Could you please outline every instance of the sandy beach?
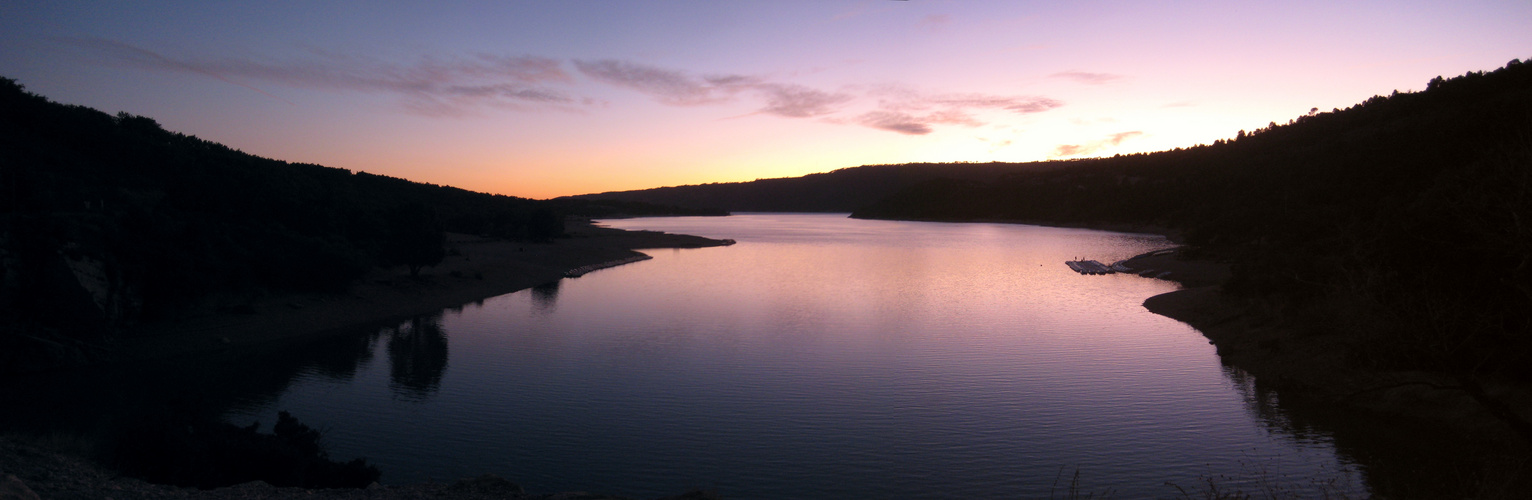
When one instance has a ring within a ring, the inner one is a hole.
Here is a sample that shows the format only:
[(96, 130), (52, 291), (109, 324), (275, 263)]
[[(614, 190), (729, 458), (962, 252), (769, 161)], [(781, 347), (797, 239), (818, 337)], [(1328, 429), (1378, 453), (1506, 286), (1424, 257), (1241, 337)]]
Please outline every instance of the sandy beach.
[(154, 359), (204, 352), (308, 341), (320, 336), (375, 326), (385, 326), (414, 317), (563, 279), (567, 271), (642, 256), (637, 250), (663, 248), (697, 248), (728, 245), (729, 241), (648, 231), (626, 231), (572, 222), (565, 237), (550, 243), (524, 243), (495, 240), (460, 234), (448, 234), (448, 255), (440, 265), (423, 269), (418, 277), (411, 277), (403, 267), (375, 270), (342, 293), (283, 294), (254, 297), (214, 297), (177, 319), (132, 328), (115, 341), (111, 356), (118, 361)]

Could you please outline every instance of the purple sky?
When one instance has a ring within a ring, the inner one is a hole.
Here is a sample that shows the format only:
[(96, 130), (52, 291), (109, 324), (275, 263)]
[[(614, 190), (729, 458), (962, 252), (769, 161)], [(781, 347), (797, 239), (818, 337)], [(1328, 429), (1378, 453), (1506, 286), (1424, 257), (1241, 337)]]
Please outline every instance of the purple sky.
[(238, 5), (210, 2), (88, 2), (11, 0), (0, 5), (0, 73), (55, 101), (150, 116), (165, 126), (265, 157), (321, 164), (491, 192), (538, 198), (612, 190), (790, 176), (874, 163), (1043, 160), (1162, 150), (1205, 143), (1304, 114), (1354, 104), (1376, 94), (1422, 89), (1430, 78), (1498, 68), (1512, 59), (1532, 57), (1532, 2), (1121, 2), (870, 0), (641, 2), (548, 1), (451, 3), (447, 6), (400, 2), (268, 2)]

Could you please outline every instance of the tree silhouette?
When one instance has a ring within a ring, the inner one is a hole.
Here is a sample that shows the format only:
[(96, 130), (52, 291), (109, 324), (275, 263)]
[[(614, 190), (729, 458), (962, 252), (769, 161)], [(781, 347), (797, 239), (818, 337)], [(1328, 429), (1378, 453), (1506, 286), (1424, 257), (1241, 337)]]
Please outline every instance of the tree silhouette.
[(421, 267), (432, 266), (440, 263), (445, 256), (445, 231), (438, 219), (434, 210), (423, 204), (413, 203), (397, 207), (388, 214), (390, 229), (388, 244), (394, 263), (407, 266), (412, 277), (418, 277)]

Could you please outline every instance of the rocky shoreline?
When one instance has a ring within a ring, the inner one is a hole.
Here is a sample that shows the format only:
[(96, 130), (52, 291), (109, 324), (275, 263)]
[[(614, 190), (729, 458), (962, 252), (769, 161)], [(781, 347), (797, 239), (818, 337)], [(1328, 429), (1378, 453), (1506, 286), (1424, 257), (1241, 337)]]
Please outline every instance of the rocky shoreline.
[(547, 243), (521, 243), (449, 233), (447, 258), (413, 277), (403, 267), (376, 269), (341, 293), (302, 293), (210, 296), (168, 320), (128, 327), (103, 343), (67, 342), (37, 338), (36, 353), (24, 357), (30, 365), (11, 368), (25, 373), (103, 363), (125, 363), (255, 347), (308, 342), (325, 336), (355, 331), (359, 328), (387, 326), (422, 315), (563, 279), (571, 272), (634, 262), (648, 258), (636, 250), (662, 248), (698, 248), (729, 245), (732, 241), (650, 231), (623, 231), (586, 223), (570, 224), (566, 237)]
[[(651, 232), (629, 232), (584, 225), (571, 231), (571, 238), (548, 245), (529, 245), (452, 236), (453, 255), (416, 281), (398, 270), (378, 272), (343, 296), (282, 296), (216, 303), (178, 323), (146, 328), (119, 342), (114, 359), (124, 361), (164, 358), (299, 342), (369, 324), (391, 322), (556, 280), (582, 267), (643, 258), (636, 248), (692, 248), (723, 245), (728, 241)], [(1525, 456), (1525, 448), (1509, 428), (1443, 375), (1424, 372), (1361, 370), (1346, 358), (1357, 342), (1343, 327), (1311, 331), (1258, 301), (1224, 295), (1218, 288), (1229, 276), (1228, 265), (1175, 252), (1153, 252), (1123, 262), (1135, 270), (1154, 269), (1152, 276), (1180, 283), (1183, 289), (1148, 298), (1143, 304), (1149, 311), (1189, 324), (1209, 339), (1225, 363), (1253, 375), (1258, 383), (1281, 391), (1283, 398), (1302, 398), (1383, 421), (1405, 421), (1448, 430), (1492, 457)], [(529, 494), (505, 479), (487, 476), (454, 482), (370, 487), (366, 489), (307, 490), (250, 483), (208, 491), (159, 485), (121, 476), (35, 436), (0, 436), (0, 498), (197, 498), (220, 499), (267, 498), (471, 498), (614, 499), (619, 497), (581, 493)], [(1532, 403), (1524, 388), (1494, 385), (1487, 389), (1525, 416)], [(709, 492), (690, 492), (673, 498), (717, 498)]]
[[(453, 234), (448, 239), (449, 254), (443, 262), (412, 278), (405, 269), (377, 269), (344, 293), (211, 297), (174, 320), (129, 328), (107, 343), (58, 347), (56, 359), (39, 360), (32, 371), (71, 369), (90, 364), (128, 364), (249, 351), (308, 342), (365, 328), (387, 326), (422, 315), (563, 279), (573, 270), (589, 271), (647, 259), (638, 249), (728, 246), (732, 241), (650, 231), (624, 231), (584, 223), (570, 226), (567, 237), (548, 243), (519, 243)], [(0, 435), (0, 499), (183, 499), (324, 498), (347, 499), (495, 498), (616, 500), (623, 497), (577, 492), (530, 494), (506, 479), (486, 475), (450, 483), (430, 483), (386, 486), (375, 484), (367, 489), (319, 489), (281, 488), (258, 482), (208, 490), (153, 484), (119, 474), (90, 461), (90, 445), (73, 438), (56, 436)], [(717, 496), (700, 490), (666, 499), (705, 499)]]
[[(60, 451), (36, 438), (0, 436), (0, 500), (96, 500), (109, 498), (115, 500), (167, 500), (171, 499), (208, 500), (295, 499), (370, 500), (464, 499), (573, 500), (626, 500), (626, 497), (580, 492), (566, 492), (546, 494), (529, 493), (513, 482), (494, 475), (465, 478), (449, 483), (424, 483), (390, 486), (375, 483), (364, 489), (309, 489), (273, 486), (259, 481), (208, 490), (154, 484), (116, 474), (82, 458)], [(719, 498), (715, 493), (696, 490), (656, 500), (707, 500)]]
[[(1365, 369), (1356, 365), (1351, 356), (1363, 340), (1347, 325), (1312, 325), (1303, 318), (1290, 318), (1264, 302), (1221, 294), (1220, 285), (1230, 277), (1227, 265), (1201, 259), (1187, 258), (1179, 253), (1137, 256), (1127, 262), (1130, 267), (1171, 271), (1160, 279), (1181, 283), (1183, 289), (1150, 297), (1142, 305), (1151, 312), (1186, 323), (1201, 332), (1215, 346), (1223, 362), (1253, 375), (1260, 384), (1327, 405), (1349, 408), (1383, 419), (1401, 420), (1441, 428), (1507, 452), (1525, 452), (1525, 446), (1510, 426), (1486, 409), (1447, 375), (1422, 371)], [(1505, 402), (1521, 415), (1532, 415), (1532, 396), (1526, 388), (1500, 384), (1486, 384), (1488, 395)]]

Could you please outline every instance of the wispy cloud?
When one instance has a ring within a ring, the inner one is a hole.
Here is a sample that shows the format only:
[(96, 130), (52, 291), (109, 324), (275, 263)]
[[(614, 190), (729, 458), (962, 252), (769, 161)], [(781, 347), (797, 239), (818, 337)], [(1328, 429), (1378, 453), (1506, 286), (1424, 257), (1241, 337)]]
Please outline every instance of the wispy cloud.
[(946, 95), (929, 98), (929, 101), (935, 104), (960, 108), (987, 108), (1014, 112), (1024, 114), (1044, 112), (1062, 106), (1062, 102), (1050, 98), (1034, 96), (1019, 97), (1009, 96), (997, 96), (977, 94), (968, 94), (964, 95)]
[[(889, 114), (875, 114), (876, 120), (867, 120), (865, 114), (860, 122), (869, 126), (909, 134), (919, 135), (933, 132), (932, 125), (962, 125), (972, 127), (986, 125), (975, 114), (984, 111), (996, 111), (1027, 114), (1044, 112), (1065, 105), (1058, 100), (1037, 96), (1009, 96), (974, 93), (956, 94), (930, 94), (898, 86), (883, 86), (871, 89), (868, 93), (877, 99), (879, 111)], [(899, 121), (891, 122), (887, 119), (893, 116), (901, 117)], [(898, 127), (889, 127), (887, 123), (899, 123)]]
[[(849, 90), (829, 91), (796, 84), (777, 82), (762, 76), (738, 75), (696, 76), (685, 71), (618, 60), (574, 61), (575, 68), (582, 74), (598, 82), (638, 91), (664, 104), (678, 106), (697, 106), (727, 103), (753, 97), (763, 103), (753, 114), (766, 114), (790, 118), (827, 117), (850, 108), (862, 108), (849, 119), (839, 118), (830, 120), (835, 123), (851, 123), (909, 135), (931, 134), (937, 125), (981, 126), (985, 124), (975, 114), (982, 111), (996, 111), (1026, 114), (1043, 112), (1062, 106), (1059, 100), (1036, 96), (1010, 96), (970, 93), (932, 94), (892, 85), (853, 88)], [(872, 108), (854, 106), (858, 102), (871, 102)]]
[(887, 6), (889, 2), (878, 0), (863, 0), (855, 5), (849, 10), (844, 11), (831, 17), (830, 21), (841, 21), (886, 12), (890, 10)]
[(1138, 136), (1143, 135), (1143, 131), (1129, 131), (1110, 135), (1107, 138), (1084, 144), (1070, 145), (1061, 145), (1056, 148), (1053, 154), (1054, 157), (1083, 156), (1094, 153), (1106, 147), (1119, 145), (1126, 140)]
[(910, 135), (928, 134), (943, 126), (980, 127), (997, 113), (1028, 114), (1046, 112), (1064, 104), (1048, 97), (961, 93), (928, 93), (897, 85), (859, 86), (826, 89), (785, 81), (783, 76), (699, 73), (616, 59), (562, 61), (546, 57), (483, 54), (452, 58), (423, 57), (413, 63), (403, 64), (360, 56), (311, 51), (304, 57), (277, 61), (235, 57), (208, 58), (167, 55), (117, 41), (89, 38), (64, 39), (114, 64), (156, 71), (193, 73), (242, 87), (287, 102), (264, 88), (280, 87), (395, 95), (404, 109), (424, 115), (455, 116), (474, 113), (484, 107), (579, 110), (608, 103), (577, 94), (583, 85), (600, 84), (632, 90), (667, 106), (699, 107), (752, 102), (756, 109), (744, 116), (765, 115), (858, 125)]
[(931, 14), (923, 17), (919, 24), (923, 29), (930, 31), (939, 31), (951, 23), (951, 16), (946, 14)]
[(616, 60), (605, 60), (589, 61), (577, 60), (572, 62), (577, 70), (593, 80), (638, 91), (654, 98), (665, 105), (692, 106), (726, 102), (742, 87), (753, 82), (747, 77), (734, 75), (705, 78), (695, 78), (681, 71)]
[(1079, 154), (1084, 154), (1090, 150), (1089, 146), (1077, 145), (1059, 145), (1054, 152), (1054, 156), (1058, 157), (1073, 156)]
[(1143, 135), (1143, 131), (1128, 131), (1130, 132), (1125, 132), (1114, 134), (1109, 137), (1109, 142), (1113, 145), (1118, 145), (1126, 139), (1138, 136)]
[(1113, 82), (1124, 78), (1122, 75), (1079, 71), (1067, 71), (1050, 75), (1050, 77), (1071, 80), (1080, 83), (1092, 85), (1100, 85)]
[(991, 139), (983, 137), (976, 137), (975, 139), (988, 145), (988, 151), (991, 153), (995, 153), (1013, 144), (1015, 142), (1010, 139)]
[(281, 100), (289, 104), (293, 103), (253, 86), (231, 80), (219, 73), (198, 65), (172, 59), (151, 51), (120, 42), (100, 39), (62, 38), (62, 42), (77, 46), (94, 52), (109, 59), (137, 67), (195, 73), (246, 88), (274, 99)]
[(853, 99), (850, 94), (827, 92), (799, 85), (764, 83), (754, 87), (766, 99), (766, 106), (759, 112), (786, 117), (802, 118), (826, 115), (836, 112), (839, 106)]
[(763, 102), (757, 113), (793, 118), (815, 117), (836, 112), (839, 106), (853, 99), (851, 95), (820, 90), (797, 84), (773, 82), (761, 77), (742, 75), (693, 76), (683, 71), (615, 60), (574, 61), (575, 67), (583, 74), (596, 81), (641, 92), (664, 104), (678, 106), (694, 106), (724, 103), (734, 101), (742, 94), (751, 94)]
[(430, 114), (458, 114), (479, 105), (540, 106), (568, 106), (592, 104), (592, 100), (579, 98), (545, 85), (573, 83), (573, 79), (557, 60), (533, 56), (476, 55), (472, 57), (448, 59), (424, 58), (412, 64), (403, 65), (369, 58), (314, 52), (305, 60), (277, 62), (228, 57), (216, 59), (173, 57), (117, 41), (89, 38), (71, 38), (64, 41), (129, 66), (151, 70), (194, 73), (244, 87), (274, 98), (272, 94), (247, 82), (258, 82), (298, 88), (392, 94), (404, 99), (405, 108)]
[(1037, 96), (1011, 96), (976, 93), (954, 93), (934, 94), (922, 92), (898, 86), (885, 86), (872, 89), (869, 94), (877, 97), (882, 107), (898, 109), (926, 109), (939, 108), (960, 110), (985, 109), (1008, 111), (1023, 114), (1042, 112), (1063, 106), (1062, 102), (1049, 98)]
[(931, 133), (932, 129), (927, 121), (908, 114), (892, 111), (884, 111), (880, 110), (865, 113), (858, 117), (856, 122), (869, 127), (911, 135), (922, 135)]

